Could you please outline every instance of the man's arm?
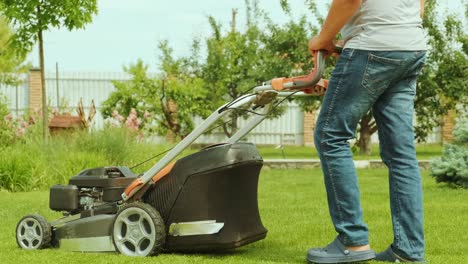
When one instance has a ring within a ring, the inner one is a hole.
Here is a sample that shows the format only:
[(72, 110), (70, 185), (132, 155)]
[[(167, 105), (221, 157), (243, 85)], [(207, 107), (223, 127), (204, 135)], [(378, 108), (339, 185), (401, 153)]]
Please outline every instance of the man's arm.
[(333, 0), (333, 1), (321, 31), (318, 37), (313, 38), (309, 43), (309, 51), (325, 49), (333, 53), (334, 49), (333, 41), (335, 37), (342, 28), (356, 12), (362, 4), (362, 0)]
[(424, 16), (425, 0), (420, 0), (420, 17), (423, 18)]

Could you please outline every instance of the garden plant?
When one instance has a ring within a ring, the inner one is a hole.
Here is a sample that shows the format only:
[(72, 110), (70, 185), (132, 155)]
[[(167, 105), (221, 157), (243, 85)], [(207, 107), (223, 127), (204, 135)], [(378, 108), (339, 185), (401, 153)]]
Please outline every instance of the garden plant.
[(445, 182), (459, 187), (468, 188), (468, 115), (458, 119), (458, 124), (453, 131), (454, 141), (452, 144), (445, 144), (442, 156), (434, 160), (431, 165), (431, 173), (437, 182)]

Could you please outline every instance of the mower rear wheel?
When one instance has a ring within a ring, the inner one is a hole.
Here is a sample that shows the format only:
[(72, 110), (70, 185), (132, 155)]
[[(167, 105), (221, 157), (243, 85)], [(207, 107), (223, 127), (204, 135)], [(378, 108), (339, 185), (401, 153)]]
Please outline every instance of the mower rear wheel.
[(51, 226), (43, 216), (36, 214), (32, 214), (23, 217), (18, 223), (16, 227), (16, 239), (17, 243), (20, 248), (30, 250), (41, 249), (50, 246), (50, 243), (52, 234)]
[(112, 237), (114, 245), (117, 251), (128, 256), (141, 256), (141, 257), (158, 254), (162, 250), (165, 240), (166, 235), (164, 222), (161, 216), (153, 207), (148, 204), (138, 202), (125, 205), (119, 211), (116, 216), (113, 224)]

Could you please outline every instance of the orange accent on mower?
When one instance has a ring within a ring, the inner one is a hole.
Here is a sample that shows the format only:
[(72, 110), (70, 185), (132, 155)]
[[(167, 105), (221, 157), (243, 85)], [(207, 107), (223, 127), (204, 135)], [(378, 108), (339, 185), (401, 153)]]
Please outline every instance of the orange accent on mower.
[(152, 177), (153, 184), (154, 183), (155, 183), (161, 179), (165, 176), (170, 173), (175, 164), (175, 162), (173, 162), (169, 164), (156, 174)]
[(132, 182), (124, 191), (125, 195), (129, 196), (138, 190), (137, 188), (144, 184), (140, 178), (138, 178)]

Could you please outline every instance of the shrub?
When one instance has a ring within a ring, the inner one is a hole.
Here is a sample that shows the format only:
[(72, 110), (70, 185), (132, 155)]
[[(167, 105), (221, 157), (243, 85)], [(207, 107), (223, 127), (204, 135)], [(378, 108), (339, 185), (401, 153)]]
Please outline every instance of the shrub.
[(437, 182), (444, 182), (465, 188), (468, 188), (468, 117), (465, 116), (459, 119), (453, 133), (455, 139), (454, 144), (448, 144), (444, 146), (442, 157), (431, 162), (431, 173)]
[[(135, 133), (125, 128), (109, 128), (97, 131), (82, 131), (67, 133), (52, 137), (47, 145), (43, 145), (40, 126), (35, 126), (30, 129), (21, 141), (17, 141), (13, 144), (0, 148), (0, 189), (5, 189), (11, 191), (25, 191), (46, 189), (55, 184), (67, 184), (70, 177), (74, 176), (84, 169), (89, 168), (116, 165), (133, 165), (168, 147), (139, 143)], [(146, 169), (150, 164), (139, 169)]]

